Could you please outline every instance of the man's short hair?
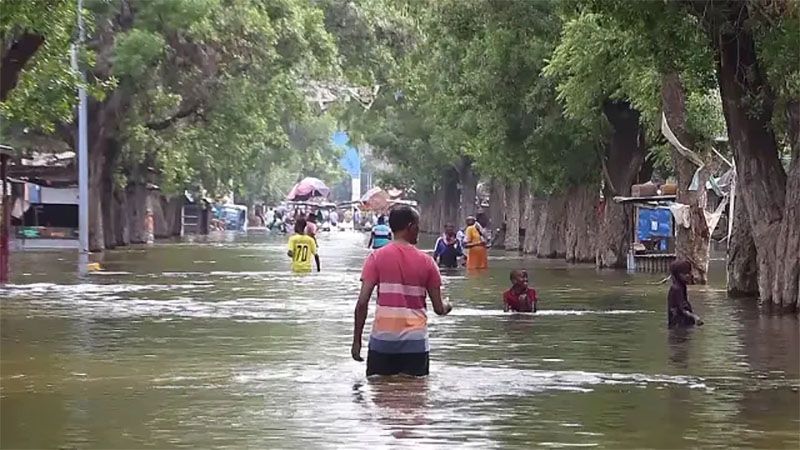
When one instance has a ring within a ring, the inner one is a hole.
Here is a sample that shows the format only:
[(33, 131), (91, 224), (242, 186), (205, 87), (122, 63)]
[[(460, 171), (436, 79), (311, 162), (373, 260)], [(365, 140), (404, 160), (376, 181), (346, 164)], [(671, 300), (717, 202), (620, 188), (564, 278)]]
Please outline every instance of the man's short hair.
[(389, 224), (390, 228), (393, 233), (399, 232), (408, 228), (411, 224), (419, 222), (419, 214), (415, 209), (409, 206), (399, 206), (391, 209), (389, 216)]

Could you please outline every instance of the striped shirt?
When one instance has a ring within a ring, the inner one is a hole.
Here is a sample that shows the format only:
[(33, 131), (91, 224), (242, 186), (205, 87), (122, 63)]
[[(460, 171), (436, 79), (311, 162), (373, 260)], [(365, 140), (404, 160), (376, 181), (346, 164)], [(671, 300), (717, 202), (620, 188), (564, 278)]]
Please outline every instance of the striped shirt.
[(376, 224), (372, 229), (372, 248), (377, 249), (381, 248), (391, 242), (392, 236), (389, 226), (382, 224)]
[(441, 286), (441, 278), (437, 267), (432, 258), (412, 245), (404, 243), (393, 242), (369, 254), (362, 271), (362, 281), (374, 283), (378, 286), (377, 307), (369, 341), (369, 349), (376, 352), (392, 354), (405, 353), (420, 353), (429, 351), (426, 306), (425, 300), (428, 290)]

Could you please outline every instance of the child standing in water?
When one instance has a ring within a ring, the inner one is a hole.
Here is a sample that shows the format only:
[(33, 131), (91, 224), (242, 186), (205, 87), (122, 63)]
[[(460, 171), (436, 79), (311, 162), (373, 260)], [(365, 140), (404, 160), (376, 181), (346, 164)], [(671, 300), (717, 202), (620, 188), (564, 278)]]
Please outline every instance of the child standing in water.
[(510, 278), (512, 285), (510, 289), (503, 293), (503, 308), (505, 312), (511, 311), (518, 312), (536, 312), (537, 308), (536, 304), (538, 300), (537, 298), (536, 291), (528, 286), (528, 275), (526, 270), (520, 270), (516, 269), (511, 271)]
[(687, 289), (687, 285), (691, 280), (691, 266), (689, 262), (684, 260), (677, 260), (670, 265), (671, 278), (672, 284), (668, 293), (668, 328), (683, 327), (688, 327), (694, 325), (703, 325), (703, 322), (698, 315), (694, 314), (692, 307), (688, 300)]
[(444, 234), (438, 238), (434, 246), (433, 258), (441, 268), (458, 268), (458, 258), (464, 258), (464, 253), (460, 241), (457, 239), (454, 225), (450, 224), (446, 224)]
[[(314, 239), (315, 244), (318, 251), (318, 242), (316, 238), (316, 235), (318, 231), (317, 219), (317, 215), (314, 213), (309, 213), (306, 220), (305, 235), (306, 235)], [(320, 261), (319, 254), (315, 252), (314, 257), (318, 273), (320, 270)]]
[(320, 270), (320, 264), (317, 255), (317, 248), (315, 239), (305, 234), (307, 224), (305, 219), (301, 217), (296, 220), (294, 228), (296, 233), (289, 238), (287, 255), (292, 259), (291, 267), (293, 272), (312, 272), (312, 256), (316, 263), (318, 273)]

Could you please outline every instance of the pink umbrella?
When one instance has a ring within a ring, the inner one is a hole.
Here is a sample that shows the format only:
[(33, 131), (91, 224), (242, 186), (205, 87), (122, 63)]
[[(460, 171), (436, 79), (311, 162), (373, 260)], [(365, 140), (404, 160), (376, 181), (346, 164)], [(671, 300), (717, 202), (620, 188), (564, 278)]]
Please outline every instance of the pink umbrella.
[(306, 177), (294, 186), (287, 196), (287, 200), (294, 201), (300, 201), (307, 200), (313, 197), (327, 197), (331, 191), (321, 180), (311, 177)]

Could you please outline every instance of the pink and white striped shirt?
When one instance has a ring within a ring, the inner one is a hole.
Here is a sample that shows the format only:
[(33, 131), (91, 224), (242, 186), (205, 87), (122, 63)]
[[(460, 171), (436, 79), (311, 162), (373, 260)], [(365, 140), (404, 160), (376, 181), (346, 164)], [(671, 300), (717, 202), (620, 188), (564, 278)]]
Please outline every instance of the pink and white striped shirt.
[(432, 258), (412, 245), (395, 241), (375, 251), (367, 258), (362, 271), (362, 281), (376, 283), (378, 290), (377, 307), (369, 341), (369, 349), (376, 352), (393, 354), (402, 353), (420, 353), (429, 351), (426, 306), (425, 300), (429, 289), (441, 286), (441, 277), (437, 266)]

